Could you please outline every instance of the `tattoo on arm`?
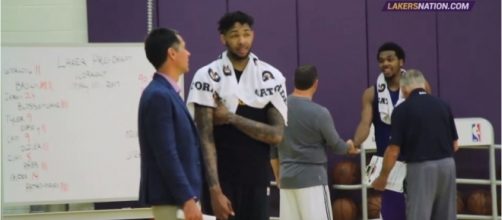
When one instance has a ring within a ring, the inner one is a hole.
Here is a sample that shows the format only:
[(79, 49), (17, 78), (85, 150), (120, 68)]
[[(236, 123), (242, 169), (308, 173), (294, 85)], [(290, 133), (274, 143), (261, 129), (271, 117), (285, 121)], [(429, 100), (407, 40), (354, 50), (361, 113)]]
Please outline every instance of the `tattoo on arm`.
[(234, 114), (230, 115), (230, 123), (236, 127), (241, 131), (252, 138), (269, 144), (276, 145), (282, 141), (284, 128), (284, 120), (279, 112), (275, 107), (270, 107), (267, 112), (268, 120), (270, 124), (262, 123)]
[(214, 141), (213, 130), (213, 108), (195, 104), (195, 121), (198, 129), (202, 147), (203, 158), (206, 170), (206, 178), (208, 182), (210, 188), (214, 186), (219, 186), (218, 172), (217, 167), (217, 158), (216, 149)]

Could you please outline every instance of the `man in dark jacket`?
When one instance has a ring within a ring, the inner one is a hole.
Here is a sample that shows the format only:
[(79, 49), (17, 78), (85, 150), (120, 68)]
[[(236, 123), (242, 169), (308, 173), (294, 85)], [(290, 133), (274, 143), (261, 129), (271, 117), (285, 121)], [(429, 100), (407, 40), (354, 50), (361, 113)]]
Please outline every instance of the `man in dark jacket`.
[(148, 86), (144, 90), (140, 101), (138, 127), (141, 155), (141, 177), (139, 198), (141, 203), (152, 205), (153, 213), (156, 220), (178, 220), (176, 214), (179, 207), (183, 210), (185, 219), (196, 220), (202, 220), (201, 210), (197, 203), (202, 187), (202, 173), (200, 165), (201, 154), (197, 130), (179, 94), (180, 89), (177, 83), (180, 76), (187, 72), (189, 68), (188, 64), (190, 53), (185, 47), (185, 43), (179, 34), (172, 30), (162, 28), (151, 31), (145, 42), (145, 51), (148, 59), (157, 70)]

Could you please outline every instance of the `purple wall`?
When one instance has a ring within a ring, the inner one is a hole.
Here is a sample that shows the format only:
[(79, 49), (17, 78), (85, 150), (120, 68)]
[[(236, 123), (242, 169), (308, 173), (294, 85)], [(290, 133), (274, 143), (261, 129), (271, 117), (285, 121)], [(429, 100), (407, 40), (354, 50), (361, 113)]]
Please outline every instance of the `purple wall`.
[(313, 64), (317, 66), (320, 77), (319, 90), (315, 98), (316, 101), (325, 106), (331, 111), (337, 130), (344, 139), (352, 137), (359, 120), (362, 92), (367, 86), (366, 41), (365, 3), (361, 1), (346, 1), (341, 8), (339, 3), (327, 0), (315, 0), (311, 1), (298, 1), (298, 7), (299, 50), (300, 64)]
[[(500, 7), (501, 1), (476, 1), (474, 8), (470, 13), (447, 13), (438, 15), (438, 38), (440, 96), (449, 103), (456, 117), (484, 117), (492, 123), (496, 134), (495, 142), (500, 144), (501, 98), (500, 88), (501, 76), (500, 31), (501, 26), (500, 19), (501, 15)], [(460, 152), (456, 155), (458, 175), (463, 178), (488, 178), (487, 152), (469, 150)], [(498, 164), (500, 164), (500, 151), (496, 152)], [(496, 173), (500, 175), (500, 168)], [(477, 166), (472, 166), (473, 162)]]
[(298, 65), (297, 56), (298, 52), (297, 43), (296, 8), (295, 2), (290, 0), (276, 0), (272, 1), (266, 0), (256, 0), (250, 1), (242, 0), (228, 1), (229, 11), (241, 10), (253, 16), (255, 21), (253, 29), (255, 33), (253, 52), (261, 59), (277, 68), (284, 74), (287, 79), (287, 85), (288, 91), (292, 91), (293, 87), (292, 79), (294, 74), (294, 70)]
[[(255, 17), (255, 42), (253, 50), (260, 58), (281, 70), (288, 80), (288, 91), (292, 91), (294, 68), (301, 64), (315, 64), (320, 74), (319, 92), (314, 99), (331, 111), (338, 131), (343, 138), (351, 138), (360, 119), (361, 97), (363, 90), (374, 83), (379, 71), (376, 58), (377, 48), (386, 41), (395, 41), (403, 47), (407, 55), (405, 68), (416, 68), (423, 71), (432, 87), (434, 94), (449, 102), (456, 117), (484, 117), (494, 125), (496, 143), (501, 143), (501, 79), (500, 30), (501, 4), (499, 0), (476, 1), (474, 8), (471, 12), (382, 12), (386, 0), (346, 1), (315, 0), (305, 1), (277, 0), (273, 1), (261, 0), (248, 1), (242, 0), (212, 1), (178, 0), (157, 0), (158, 14), (156, 22), (159, 26), (177, 29), (184, 37), (191, 52), (191, 70), (185, 79), (185, 90), (189, 86), (194, 72), (217, 57), (225, 48), (220, 44), (216, 21), (228, 10), (241, 10), (249, 13)], [(129, 41), (142, 42), (146, 32), (146, 10), (145, 1), (125, 0), (88, 0), (89, 38), (91, 42), (118, 42)], [(483, 155), (466, 150), (456, 155), (458, 170), (467, 175), (462, 177), (487, 177), (485, 164), (470, 166), (478, 161), (487, 161)]]
[(439, 14), (438, 19), (439, 70), (440, 96), (451, 104), (452, 110), (456, 117), (483, 117), (489, 120), (494, 127), (496, 138), (495, 142), (501, 144), (500, 136), (501, 132), (500, 124), (501, 118), (501, 67), (501, 20), (501, 1), (476, 1), (474, 8), (470, 13), (449, 13)]
[[(496, 143), (500, 143), (500, 60), (500, 1), (477, 1), (472, 12), (382, 12), (385, 0), (347, 1), (312, 0), (308, 2), (283, 0), (269, 1), (262, 0), (252, 1), (239, 0), (202, 2), (191, 0), (157, 0), (159, 15), (155, 17), (159, 26), (176, 28), (184, 36), (191, 54), (191, 72), (186, 76), (185, 88), (190, 83), (194, 71), (214, 59), (224, 48), (218, 39), (217, 20), (228, 10), (243, 10), (255, 16), (255, 44), (253, 50), (259, 57), (280, 69), (288, 79), (288, 91), (292, 90), (292, 78), (295, 67), (300, 64), (311, 63), (317, 65), (321, 76), (320, 91), (314, 99), (329, 108), (332, 113), (338, 129), (343, 137), (351, 137), (359, 119), (360, 101), (363, 89), (373, 84), (379, 72), (376, 59), (376, 51), (383, 42), (395, 41), (405, 49), (407, 57), (405, 68), (418, 68), (424, 72), (433, 89), (433, 94), (441, 97), (450, 103), (456, 117), (485, 117), (493, 123), (496, 136)], [(91, 42), (122, 42), (126, 41), (143, 42), (146, 30), (146, 5), (144, 1), (124, 0), (88, 0), (89, 38)]]
[(433, 94), (437, 95), (438, 86), (437, 81), (437, 74), (436, 27), (436, 17), (434, 13), (422, 12), (387, 12), (381, 11), (386, 0), (371, 0), (367, 1), (368, 7), (368, 50), (369, 69), (370, 71), (370, 84), (374, 84), (379, 73), (378, 64), (376, 57), (378, 49), (385, 41), (393, 41), (399, 44), (405, 52), (406, 56), (405, 68), (413, 68), (420, 69), (425, 75), (433, 90)]
[[(178, 30), (185, 40), (188, 49), (191, 53), (190, 62), (190, 72), (185, 77), (185, 96), (187, 96), (189, 87), (195, 72), (201, 67), (216, 59), (220, 53), (224, 51), (224, 46), (220, 42), (217, 22), (226, 11), (226, 3), (223, 1), (207, 1), (185, 0), (170, 0), (168, 1), (158, 1), (159, 26), (172, 28)], [(197, 7), (192, 6), (197, 5)]]
[(88, 38), (89, 36), (89, 42), (143, 42), (147, 32), (147, 10), (146, 1), (128, 0), (87, 0)]

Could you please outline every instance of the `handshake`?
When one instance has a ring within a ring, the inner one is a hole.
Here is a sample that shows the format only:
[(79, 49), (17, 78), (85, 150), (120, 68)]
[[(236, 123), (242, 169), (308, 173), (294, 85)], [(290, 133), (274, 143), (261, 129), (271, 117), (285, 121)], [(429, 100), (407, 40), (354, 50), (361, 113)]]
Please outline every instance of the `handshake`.
[(354, 145), (353, 141), (350, 139), (346, 141), (346, 142), (348, 146), (347, 150), (347, 154), (352, 155), (356, 155), (360, 153), (360, 149)]

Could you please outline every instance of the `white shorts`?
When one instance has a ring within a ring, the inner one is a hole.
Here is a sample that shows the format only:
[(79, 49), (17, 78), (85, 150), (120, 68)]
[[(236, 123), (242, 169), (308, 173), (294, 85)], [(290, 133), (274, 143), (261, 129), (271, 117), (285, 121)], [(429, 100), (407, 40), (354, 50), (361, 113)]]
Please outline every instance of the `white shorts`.
[(320, 220), (333, 220), (329, 189), (327, 185), (316, 186), (297, 189), (280, 189), (280, 220), (309, 220), (313, 219)]

